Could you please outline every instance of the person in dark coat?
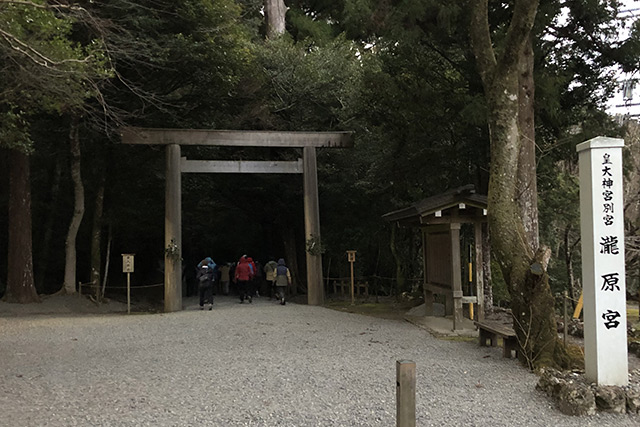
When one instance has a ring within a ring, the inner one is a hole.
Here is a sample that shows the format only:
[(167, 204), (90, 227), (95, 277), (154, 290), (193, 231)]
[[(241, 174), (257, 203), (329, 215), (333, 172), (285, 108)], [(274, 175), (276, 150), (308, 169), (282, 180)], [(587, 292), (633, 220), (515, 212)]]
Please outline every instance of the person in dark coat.
[(198, 270), (196, 276), (198, 282), (199, 296), (199, 301), (200, 309), (203, 310), (205, 302), (209, 302), (209, 310), (211, 310), (213, 305), (213, 290), (214, 282), (217, 278), (216, 263), (209, 257), (207, 257), (198, 264)]

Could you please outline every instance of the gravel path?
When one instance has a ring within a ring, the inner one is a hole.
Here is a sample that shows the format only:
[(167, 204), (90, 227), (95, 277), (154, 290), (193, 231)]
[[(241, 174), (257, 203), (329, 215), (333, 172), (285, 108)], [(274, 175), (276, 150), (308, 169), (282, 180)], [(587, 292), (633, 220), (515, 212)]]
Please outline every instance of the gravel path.
[(578, 418), (561, 415), (540, 392), (535, 391), (536, 376), (523, 369), (516, 361), (502, 358), (498, 348), (479, 348), (475, 343), (440, 340), (408, 322), (380, 319), (291, 303), (283, 307), (262, 297), (242, 306), (233, 298), (217, 298), (213, 311), (199, 311), (194, 299), (186, 299), (187, 309), (178, 313), (146, 315), (37, 315), (0, 317), (0, 426), (395, 426), (395, 362), (400, 359), (414, 360), (417, 367), (417, 426), (639, 426), (640, 417), (607, 414)]

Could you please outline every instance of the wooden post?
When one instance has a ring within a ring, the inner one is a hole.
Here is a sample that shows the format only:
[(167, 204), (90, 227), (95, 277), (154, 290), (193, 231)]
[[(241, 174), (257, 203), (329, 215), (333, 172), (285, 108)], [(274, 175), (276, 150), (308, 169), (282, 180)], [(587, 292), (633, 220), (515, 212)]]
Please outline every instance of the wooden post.
[[(472, 288), (473, 286), (473, 265), (472, 258), (473, 254), (472, 247), (473, 246), (469, 245), (469, 249), (468, 270), (468, 274), (469, 292), (473, 292)], [(474, 321), (474, 303), (472, 302), (470, 303), (469, 304), (469, 316), (470, 320)], [(476, 296), (477, 298), (477, 293)]]
[(567, 307), (568, 299), (568, 292), (565, 290), (563, 293), (563, 309), (564, 337), (564, 346), (566, 347), (567, 343), (568, 327), (568, 311)]
[(354, 250), (347, 250), (348, 260), (350, 264), (350, 275), (351, 273), (350, 279), (351, 301), (351, 305), (355, 305), (354, 298), (354, 267), (355, 257), (356, 251)]
[(415, 397), (416, 393), (416, 367), (415, 362), (407, 360), (398, 360), (396, 363), (396, 372), (397, 384), (396, 395), (397, 411), (396, 416), (397, 418), (396, 423), (397, 427), (416, 427), (416, 401)]
[(476, 290), (478, 310), (477, 315), (478, 321), (483, 322), (485, 317), (484, 296), (483, 254), (482, 243), (483, 239), (482, 226), (482, 222), (477, 222), (474, 226), (475, 261)]
[(165, 293), (165, 297), (164, 306), (165, 312), (172, 312), (182, 310), (182, 300), (181, 259), (182, 253), (181, 230), (181, 194), (180, 145), (173, 144), (167, 146), (166, 153), (166, 178), (165, 201), (165, 250), (173, 246), (176, 251), (172, 254), (165, 253), (165, 275), (164, 279)]
[(450, 226), (451, 250), (451, 274), (452, 280), (453, 300), (454, 304), (453, 311), (453, 329), (456, 330), (462, 329), (462, 299), (463, 295), (462, 286), (462, 278), (460, 252), (460, 231), (461, 225), (458, 223), (451, 223)]
[[(317, 176), (316, 153), (314, 147), (303, 147), (304, 181), (304, 203), (305, 225), (305, 241), (307, 242), (312, 239), (321, 245), (320, 234), (319, 203), (318, 198)], [(306, 254), (308, 305), (322, 305), (324, 302), (324, 292), (322, 284), (322, 262), (320, 253), (311, 254), (307, 249)]]
[(134, 254), (122, 254), (123, 264), (123, 272), (127, 274), (127, 311), (130, 315), (130, 275), (134, 270)]
[(354, 277), (353, 266), (353, 262), (350, 263), (351, 282), (351, 287), (350, 285), (351, 293), (351, 305), (353, 305), (355, 304), (354, 299)]

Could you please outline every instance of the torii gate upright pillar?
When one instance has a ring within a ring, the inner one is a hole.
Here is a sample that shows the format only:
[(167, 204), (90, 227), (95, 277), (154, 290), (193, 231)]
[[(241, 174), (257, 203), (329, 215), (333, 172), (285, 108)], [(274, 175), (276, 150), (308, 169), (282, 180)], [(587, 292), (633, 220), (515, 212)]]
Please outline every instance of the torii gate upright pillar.
[(165, 312), (182, 311), (182, 249), (181, 226), (181, 168), (180, 163), (181, 153), (180, 144), (171, 144), (166, 146), (166, 176), (165, 199), (165, 266), (164, 277), (165, 289), (164, 308)]
[[(304, 147), (303, 151), (304, 177), (304, 199), (305, 233), (305, 242), (312, 240), (320, 245), (320, 226), (317, 175), (317, 168), (315, 147)], [(309, 305), (322, 305), (324, 302), (324, 291), (322, 283), (322, 262), (320, 252), (310, 252), (306, 247), (307, 282), (308, 302)]]

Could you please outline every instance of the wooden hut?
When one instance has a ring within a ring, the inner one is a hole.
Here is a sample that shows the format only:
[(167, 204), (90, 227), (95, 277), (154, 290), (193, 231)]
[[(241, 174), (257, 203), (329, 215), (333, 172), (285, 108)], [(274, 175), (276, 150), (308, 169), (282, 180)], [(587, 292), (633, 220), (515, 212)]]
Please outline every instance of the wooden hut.
[[(421, 229), (424, 270), (424, 293), (427, 315), (432, 315), (436, 295), (444, 297), (445, 315), (453, 316), (453, 330), (462, 329), (463, 304), (471, 304), (477, 308), (474, 316), (476, 320), (484, 321), (482, 257), (482, 223), (486, 222), (487, 208), (487, 196), (476, 194), (473, 185), (466, 185), (420, 201), (409, 206), (383, 215), (383, 219), (398, 226), (415, 227)], [(471, 280), (475, 282), (475, 295), (463, 295), (463, 271), (461, 251), (460, 233), (462, 224), (474, 224), (474, 233), (475, 260)]]

